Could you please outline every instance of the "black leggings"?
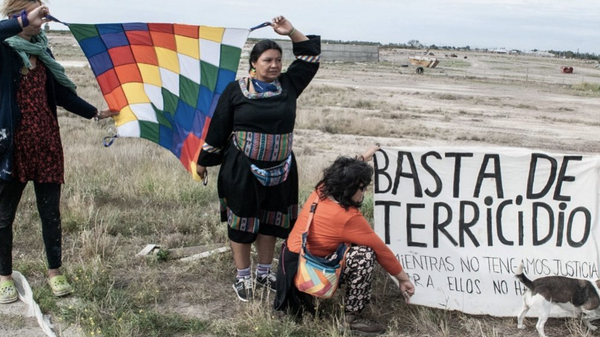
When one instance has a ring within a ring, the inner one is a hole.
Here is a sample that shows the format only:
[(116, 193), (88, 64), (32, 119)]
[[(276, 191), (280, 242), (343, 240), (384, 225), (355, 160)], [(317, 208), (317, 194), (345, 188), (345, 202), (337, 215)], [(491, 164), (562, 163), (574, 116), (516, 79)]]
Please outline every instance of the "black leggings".
[[(61, 192), (61, 185), (54, 183), (40, 183), (34, 182), (34, 186), (38, 210), (42, 224), (42, 234), (46, 251), (46, 255), (49, 269), (55, 269), (61, 267), (61, 244), (62, 238), (60, 212), (59, 208)], [(0, 276), (7, 276), (12, 274), (12, 256), (13, 234), (12, 226), (14, 221), (17, 209), (19, 203), (24, 189), (27, 183), (0, 180)]]

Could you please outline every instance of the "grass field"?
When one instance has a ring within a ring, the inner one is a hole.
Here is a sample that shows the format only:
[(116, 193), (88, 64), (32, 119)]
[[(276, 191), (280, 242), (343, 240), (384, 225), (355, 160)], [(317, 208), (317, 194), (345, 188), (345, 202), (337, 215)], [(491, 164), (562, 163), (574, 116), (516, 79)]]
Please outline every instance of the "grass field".
[[(318, 317), (305, 317), (300, 321), (276, 318), (271, 311), (272, 295), (265, 293), (253, 303), (241, 304), (230, 289), (235, 272), (230, 253), (216, 254), (202, 260), (182, 263), (169, 252), (179, 248), (197, 246), (215, 248), (227, 245), (225, 225), (219, 222), (215, 179), (218, 169), (210, 168), (210, 183), (205, 187), (194, 181), (171, 153), (157, 145), (141, 139), (119, 139), (109, 148), (102, 147), (102, 138), (115, 133), (112, 121), (92, 122), (62, 111), (59, 117), (65, 156), (66, 183), (63, 188), (62, 206), (64, 271), (76, 289), (74, 296), (55, 300), (46, 284), (44, 250), (32, 186), (28, 186), (21, 202), (15, 223), (14, 267), (28, 278), (43, 312), (50, 314), (59, 336), (341, 336), (338, 326), (342, 311), (340, 292), (333, 299), (321, 302)], [(300, 168), (300, 199), (305, 200), (324, 167), (339, 154), (356, 154), (377, 141), (386, 146), (411, 145), (479, 145), (533, 147), (552, 151), (599, 153), (600, 71), (582, 61), (494, 55), (470, 53), (467, 58), (445, 62), (419, 76), (412, 69), (399, 66), (407, 51), (383, 51), (380, 64), (323, 64), (316, 78), (300, 99), (294, 148)], [(388, 336), (538, 336), (529, 318), (527, 330), (517, 330), (515, 318), (476, 317), (455, 312), (404, 305), (392, 281), (378, 267), (372, 302), (367, 315), (389, 325)], [(0, 332), (20, 336), (43, 336), (35, 321), (5, 309), (0, 315)], [(90, 68), (68, 67), (68, 74), (78, 85), (78, 94), (103, 109), (105, 105)], [(587, 335), (578, 319), (550, 319), (545, 331), (550, 335), (581, 336)], [(69, 36), (49, 36), (58, 60), (85, 60)], [(144, 258), (134, 256), (147, 244), (160, 244), (160, 253)], [(566, 63), (575, 64), (576, 73), (571, 76), (558, 73), (559, 66)], [(372, 219), (372, 203), (367, 202), (362, 211)]]

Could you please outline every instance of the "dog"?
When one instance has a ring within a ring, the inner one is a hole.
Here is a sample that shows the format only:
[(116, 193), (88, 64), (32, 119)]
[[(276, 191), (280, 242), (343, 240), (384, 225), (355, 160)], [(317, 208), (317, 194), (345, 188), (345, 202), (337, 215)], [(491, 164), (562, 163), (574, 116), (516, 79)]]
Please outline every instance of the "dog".
[(542, 277), (532, 281), (525, 276), (523, 270), (523, 263), (521, 263), (516, 270), (515, 277), (528, 288), (523, 296), (523, 304), (522, 309), (518, 317), (518, 329), (524, 329), (523, 319), (526, 314), (532, 307), (537, 306), (540, 308), (540, 314), (536, 325), (536, 329), (541, 337), (547, 337), (544, 331), (544, 326), (549, 317), (553, 305), (557, 305), (563, 309), (578, 315), (583, 314), (583, 321), (587, 328), (593, 331), (597, 329), (590, 321), (600, 318), (600, 279), (593, 282), (582, 279), (577, 279), (561, 276), (550, 276)]

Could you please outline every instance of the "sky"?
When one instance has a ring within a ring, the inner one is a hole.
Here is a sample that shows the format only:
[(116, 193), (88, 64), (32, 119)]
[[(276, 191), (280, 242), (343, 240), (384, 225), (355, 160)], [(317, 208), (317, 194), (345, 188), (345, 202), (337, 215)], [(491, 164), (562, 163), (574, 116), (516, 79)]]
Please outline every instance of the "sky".
[[(79, 0), (50, 0), (48, 4), (52, 15), (65, 22), (84, 23), (147, 22), (177, 23), (238, 28), (249, 28), (282, 14), (299, 30), (306, 34), (321, 35), (322, 39), (330, 40), (379, 42), (383, 44), (400, 43), (416, 40), (425, 45), (483, 48), (499, 48), (523, 50), (553, 50), (600, 54), (600, 0), (358, 0), (283, 0), (277, 1), (249, 0), (103, 0), (99, 1)], [(278, 38), (269, 26), (250, 33), (251, 38)], [(64, 29), (60, 24), (52, 23), (51, 29)]]

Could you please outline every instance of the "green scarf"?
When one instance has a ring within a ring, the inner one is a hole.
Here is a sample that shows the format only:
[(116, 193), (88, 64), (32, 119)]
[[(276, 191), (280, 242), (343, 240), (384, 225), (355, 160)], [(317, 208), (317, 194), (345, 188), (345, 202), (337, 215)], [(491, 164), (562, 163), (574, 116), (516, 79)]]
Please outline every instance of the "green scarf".
[(76, 85), (66, 76), (64, 67), (57, 62), (47, 51), (48, 47), (48, 40), (43, 31), (40, 31), (40, 33), (32, 38), (30, 42), (18, 36), (13, 36), (5, 40), (19, 55), (23, 60), (25, 67), (31, 70), (32, 66), (28, 55), (34, 55), (46, 65), (59, 83), (73, 91), (76, 89)]

